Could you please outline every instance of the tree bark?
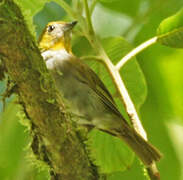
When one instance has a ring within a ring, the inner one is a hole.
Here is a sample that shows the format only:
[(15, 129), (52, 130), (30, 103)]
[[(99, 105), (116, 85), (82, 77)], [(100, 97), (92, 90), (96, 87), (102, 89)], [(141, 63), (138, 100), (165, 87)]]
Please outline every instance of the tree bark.
[(33, 140), (32, 145), (33, 152), (36, 154), (37, 158), (42, 160), (50, 166), (50, 172), (52, 179), (75, 180), (94, 180), (98, 179), (98, 174), (95, 167), (91, 164), (86, 152), (83, 144), (76, 130), (76, 126), (71, 119), (71, 116), (67, 113), (61, 96), (56, 88), (53, 80), (49, 73), (37, 47), (25, 24), (24, 19), (18, 6), (11, 0), (0, 0), (0, 60), (3, 65), (0, 69), (6, 72), (16, 86), (16, 92), (18, 95), (27, 117), (30, 121), (32, 125), (31, 132)]

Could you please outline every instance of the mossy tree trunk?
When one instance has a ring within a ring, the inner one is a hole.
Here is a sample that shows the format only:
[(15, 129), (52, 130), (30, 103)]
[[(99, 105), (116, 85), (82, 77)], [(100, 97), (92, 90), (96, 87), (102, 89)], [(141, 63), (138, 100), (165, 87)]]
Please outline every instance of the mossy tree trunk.
[(2, 70), (6, 72), (15, 85), (15, 90), (19, 97), (20, 103), (22, 104), (27, 117), (32, 124), (31, 133), (33, 137), (32, 148), (37, 157), (47, 163), (52, 170), (51, 172), (52, 179), (75, 180), (94, 180), (98, 179), (98, 174), (95, 168), (90, 163), (82, 142), (77, 134), (75, 125), (71, 122), (71, 117), (66, 113), (62, 98), (56, 89), (54, 82), (48, 71), (37, 47), (25, 24), (24, 19), (18, 6), (11, 0), (0, 0), (0, 45), (1, 73), (2, 75)]

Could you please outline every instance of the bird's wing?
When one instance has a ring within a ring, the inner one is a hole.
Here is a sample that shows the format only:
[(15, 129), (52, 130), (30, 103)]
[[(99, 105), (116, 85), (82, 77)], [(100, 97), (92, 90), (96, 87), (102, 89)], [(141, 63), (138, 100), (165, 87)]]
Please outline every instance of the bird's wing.
[(75, 77), (82, 82), (86, 84), (92, 89), (93, 89), (95, 93), (99, 96), (102, 102), (106, 105), (117, 115), (121, 117), (121, 114), (116, 107), (115, 103), (111, 95), (104, 84), (103, 83), (99, 78), (96, 73), (85, 64), (81, 62), (82, 61), (76, 58), (73, 58), (73, 68), (77, 70), (72, 72), (76, 73), (78, 73), (73, 76)]

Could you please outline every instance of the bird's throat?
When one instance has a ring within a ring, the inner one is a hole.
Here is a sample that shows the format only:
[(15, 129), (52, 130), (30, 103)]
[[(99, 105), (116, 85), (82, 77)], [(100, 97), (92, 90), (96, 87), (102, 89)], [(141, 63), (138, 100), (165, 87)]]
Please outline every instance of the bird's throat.
[(70, 43), (63, 41), (59, 41), (55, 43), (48, 49), (55, 50), (65, 50), (69, 53), (71, 53), (71, 47)]
[(55, 41), (56, 40), (51, 39), (51, 40), (48, 38), (43, 38), (39, 44), (39, 46), (42, 51), (51, 50), (65, 50), (69, 53), (72, 53), (71, 49), (71, 45), (70, 38), (64, 37), (63, 37), (59, 39)]

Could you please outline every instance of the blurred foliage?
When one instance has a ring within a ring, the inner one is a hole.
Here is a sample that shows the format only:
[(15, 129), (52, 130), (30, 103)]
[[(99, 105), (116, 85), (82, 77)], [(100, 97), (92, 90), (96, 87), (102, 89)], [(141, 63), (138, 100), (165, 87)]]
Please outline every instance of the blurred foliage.
[(25, 127), (21, 125), (19, 121), (18, 114), (16, 113), (20, 113), (20, 106), (16, 104), (15, 100), (14, 102), (15, 97), (12, 97), (7, 104), (3, 112), (1, 112), (0, 123), (0, 179), (5, 180), (40, 180), (44, 179), (49, 176), (47, 172), (40, 171), (33, 166), (30, 156), (30, 149), (26, 148), (28, 147), (29, 139), (29, 135)]
[[(139, 64), (140, 68), (136, 61), (132, 60), (125, 66), (121, 73), (137, 108), (140, 108), (139, 113), (143, 124), (147, 132), (149, 140), (160, 149), (164, 156), (158, 165), (162, 179), (170, 180), (174, 179), (179, 180), (183, 180), (183, 160), (182, 156), (183, 142), (183, 82), (182, 78), (183, 66), (183, 51), (171, 48), (157, 44), (145, 50), (136, 57)], [(162, 44), (170, 45), (174, 47), (182, 47), (182, 34), (177, 34), (173, 37), (164, 35), (177, 29), (182, 33), (182, 11), (178, 12), (183, 5), (183, 0), (133, 0), (133, 2), (121, 0), (88, 0), (93, 12), (92, 17), (94, 28), (111, 60), (115, 63), (131, 49), (133, 44), (134, 47), (148, 39), (156, 35), (157, 27), (159, 36), (163, 35)], [(0, 106), (0, 179), (5, 180), (42, 180), (48, 179), (48, 173), (35, 168), (31, 165), (30, 160), (26, 155), (30, 151), (26, 149), (27, 145), (30, 141), (26, 128), (20, 124), (17, 115), (21, 108), (15, 102), (16, 96), (7, 101), (5, 111), (2, 110), (2, 103)], [(94, 148), (90, 151), (97, 149), (101, 145), (105, 147), (104, 151), (97, 151), (98, 161), (97, 165), (103, 166), (103, 172), (110, 172), (107, 179), (110, 180), (134, 180), (143, 180), (147, 179), (144, 175), (143, 169), (136, 157), (132, 165), (133, 157), (129, 150), (125, 150), (126, 146), (122, 145), (117, 142), (116, 148), (107, 143), (109, 139), (103, 139), (107, 137), (99, 134), (93, 144)], [(64, 10), (58, 0), (51, 2), (46, 0), (36, 1), (28, 1), (16, 0), (23, 10), (30, 28), (33, 23), (36, 28), (36, 34), (39, 35), (44, 27), (49, 21), (73, 19)], [(94, 55), (94, 52), (87, 39), (77, 32), (77, 27), (73, 39), (73, 52), (78, 56)], [(113, 95), (116, 95), (114, 87), (108, 73), (102, 65), (95, 61), (86, 61), (99, 75), (107, 86)], [(82, 11), (82, 1), (78, 0), (65, 0), (73, 10)], [(115, 98), (120, 110), (124, 113), (124, 108), (117, 98)], [(4, 83), (0, 83), (0, 94), (2, 94), (5, 88)], [(111, 156), (122, 152), (122, 156)], [(96, 136), (97, 133), (91, 132), (90, 136)], [(132, 46), (125, 40), (121, 36), (130, 41)], [(109, 159), (105, 158), (109, 155)], [(31, 31), (34, 32), (34, 27)], [(171, 18), (165, 19), (170, 16)]]

